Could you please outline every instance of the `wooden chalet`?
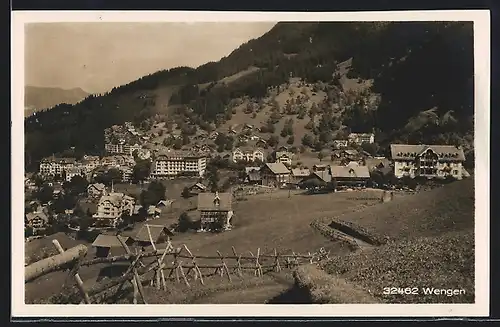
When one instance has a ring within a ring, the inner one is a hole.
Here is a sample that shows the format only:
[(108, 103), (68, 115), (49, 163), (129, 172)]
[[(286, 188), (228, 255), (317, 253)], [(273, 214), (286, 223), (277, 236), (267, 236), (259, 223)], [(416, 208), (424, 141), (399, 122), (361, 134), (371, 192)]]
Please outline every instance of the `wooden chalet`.
[(198, 194), (198, 204), (197, 208), (200, 214), (201, 231), (211, 230), (230, 229), (231, 227), (231, 220), (233, 216), (232, 203), (232, 193), (217, 193), (202, 193)]
[[(92, 244), (92, 246), (96, 248), (96, 257), (107, 257), (111, 254), (115, 255), (119, 255), (124, 254), (124, 250), (122, 245), (119, 240), (117, 235), (113, 235), (99, 234)], [(126, 245), (132, 245), (133, 241), (130, 237), (120, 236), (123, 241), (124, 241)]]

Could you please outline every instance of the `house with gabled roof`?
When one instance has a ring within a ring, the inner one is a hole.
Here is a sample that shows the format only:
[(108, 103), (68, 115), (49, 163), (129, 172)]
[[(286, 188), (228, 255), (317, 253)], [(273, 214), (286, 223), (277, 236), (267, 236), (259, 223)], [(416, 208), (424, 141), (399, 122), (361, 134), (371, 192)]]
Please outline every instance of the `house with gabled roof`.
[(96, 248), (96, 257), (108, 257), (112, 252), (116, 255), (123, 254), (124, 252), (122, 244), (118, 238), (119, 236), (123, 242), (127, 245), (132, 245), (132, 239), (128, 237), (115, 235), (99, 234), (96, 238), (92, 244), (92, 246)]
[(362, 143), (367, 143), (371, 144), (375, 142), (375, 137), (374, 133), (350, 133), (348, 137), (349, 142), (359, 145), (364, 144)]
[(395, 176), (399, 178), (406, 176), (413, 178), (418, 176), (428, 178), (444, 178), (451, 176), (459, 180), (464, 177), (463, 168), (463, 163), (466, 159), (462, 148), (451, 145), (419, 145), (397, 144), (391, 144), (391, 159), (393, 162)]
[(216, 192), (214, 193), (202, 193), (198, 194), (198, 203), (197, 208), (200, 214), (201, 231), (212, 230), (218, 230), (222, 229), (229, 230), (231, 227), (231, 220), (233, 216), (232, 201), (232, 193), (220, 193)]
[(253, 162), (257, 160), (264, 163), (265, 157), (263, 148), (255, 147), (242, 146), (237, 148), (233, 150), (232, 154), (232, 158), (233, 162), (245, 161), (248, 162)]
[(330, 173), (332, 181), (334, 181), (337, 186), (348, 186), (365, 187), (370, 178), (370, 174), (369, 170), (367, 166), (361, 165), (355, 162), (352, 162), (347, 165), (334, 165), (330, 166)]
[(151, 245), (151, 239), (155, 245), (163, 242), (167, 236), (173, 235), (171, 231), (164, 225), (144, 224), (139, 230), (132, 238), (138, 246), (142, 246), (142, 247)]
[(311, 172), (309, 169), (305, 168), (293, 168), (295, 169), (291, 169), (291, 183), (295, 184), (299, 184), (304, 180), (308, 178), (311, 174)]
[(278, 187), (290, 183), (290, 179), (291, 173), (289, 169), (281, 162), (276, 162), (274, 163), (267, 163), (260, 169), (260, 173), (262, 180), (262, 185), (274, 187)]
[(38, 211), (26, 214), (26, 225), (33, 228), (35, 230), (43, 229), (48, 226), (49, 220), (49, 219), (47, 215), (41, 210), (39, 211)]
[(259, 185), (262, 183), (262, 179), (260, 173), (260, 171), (261, 167), (245, 167), (245, 172), (246, 174), (244, 182), (248, 184)]
[(115, 193), (112, 189), (112, 192), (108, 194), (102, 196), (99, 201), (97, 207), (97, 212), (92, 216), (101, 226), (115, 227), (121, 222), (123, 214), (130, 216), (134, 214), (135, 199), (129, 196), (122, 193)]
[(290, 166), (292, 165), (293, 153), (286, 150), (284, 151), (277, 151), (275, 154), (275, 162), (280, 162), (288, 166)]

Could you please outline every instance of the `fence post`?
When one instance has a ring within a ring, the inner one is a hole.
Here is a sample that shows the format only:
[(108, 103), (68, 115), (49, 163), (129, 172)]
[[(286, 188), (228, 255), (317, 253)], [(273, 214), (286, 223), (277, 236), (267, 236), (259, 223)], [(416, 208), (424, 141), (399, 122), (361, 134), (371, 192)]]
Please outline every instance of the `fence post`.
[(241, 255), (238, 256), (234, 246), (232, 246), (232, 250), (235, 257), (237, 257), (236, 266), (234, 270), (237, 272), (240, 277), (242, 276), (241, 261)]
[(257, 252), (255, 263), (256, 266), (255, 275), (261, 277), (262, 275), (262, 270), (261, 266), (259, 262), (260, 251), (260, 247), (259, 249), (258, 247)]
[[(157, 258), (158, 268), (156, 272), (156, 281), (157, 285), (156, 286), (158, 290), (161, 288), (161, 284), (163, 287), (164, 291), (166, 291), (166, 282), (164, 274), (162, 267), (162, 261), (167, 251), (167, 249), (165, 249), (164, 253), (161, 258), (155, 257)], [(152, 246), (154, 251), (158, 251), (154, 243), (151, 233), (149, 224), (146, 224), (147, 229), (150, 242)]]
[(182, 266), (182, 262), (179, 262), (178, 266), (178, 270), (179, 269), (183, 279), (185, 283), (189, 288), (190, 286), (190, 285), (187, 279)]
[[(225, 271), (228, 277), (229, 282), (232, 282), (232, 280), (227, 266), (222, 255), (218, 250), (217, 253), (221, 259), (222, 262), (221, 273), (224, 271)], [(222, 277), (222, 274), (221, 275)]]
[[(132, 269), (134, 275), (135, 281), (135, 283), (140, 294), (144, 304), (148, 304), (147, 303), (144, 292), (140, 277), (138, 274), (137, 270), (134, 266)], [(120, 235), (117, 235), (117, 238), (127, 253), (128, 254), (132, 254), (131, 250), (130, 249), (123, 240)]]
[[(90, 300), (89, 296), (85, 290), (83, 284), (83, 282), (78, 272), (79, 265), (82, 260), (82, 256), (80, 253), (80, 257), (78, 260), (75, 264), (74, 268), (75, 272), (73, 276), (73, 277), (82, 296), (85, 303), (87, 304), (91, 304), (91, 300)], [(60, 244), (56, 238), (52, 242), (60, 254), (64, 253), (65, 251)]]
[(202, 274), (200, 269), (197, 263), (196, 258), (184, 243), (184, 247), (185, 249), (192, 258), (192, 263), (193, 267), (190, 267), (186, 275), (189, 275), (189, 273), (192, 269), (194, 271), (194, 275), (195, 275), (194, 279), (196, 280), (198, 276), (200, 278), (200, 282), (203, 286), (204, 284), (204, 282)]
[(274, 250), (275, 260), (275, 270), (276, 272), (280, 272), (281, 270), (280, 264), (279, 262), (279, 258), (276, 247)]

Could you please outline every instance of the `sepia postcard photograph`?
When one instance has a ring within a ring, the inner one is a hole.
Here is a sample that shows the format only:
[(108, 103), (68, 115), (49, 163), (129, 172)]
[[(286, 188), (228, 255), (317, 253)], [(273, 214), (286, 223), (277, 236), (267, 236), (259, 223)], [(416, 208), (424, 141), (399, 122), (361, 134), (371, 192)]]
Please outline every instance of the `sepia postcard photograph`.
[(489, 311), (489, 205), (490, 16), (488, 11), (451, 11), (328, 13), (189, 12), (41, 12), (12, 12), (12, 232), (12, 315), (21, 317), (52, 316), (146, 316), (150, 317), (171, 316), (486, 316)]

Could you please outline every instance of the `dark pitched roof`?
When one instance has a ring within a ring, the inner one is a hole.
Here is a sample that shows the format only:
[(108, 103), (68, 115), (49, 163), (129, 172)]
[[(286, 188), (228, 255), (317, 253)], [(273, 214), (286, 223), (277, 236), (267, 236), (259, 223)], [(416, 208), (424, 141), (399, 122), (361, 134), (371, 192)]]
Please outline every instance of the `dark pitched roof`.
[(332, 178), (329, 171), (326, 170), (322, 171), (317, 171), (312, 174), (322, 181), (327, 183), (331, 182)]
[(464, 153), (462, 149), (452, 145), (419, 145), (397, 144), (390, 144), (391, 152), (391, 158), (394, 160), (414, 160), (418, 156), (428, 149), (430, 149), (438, 155), (438, 159), (444, 161), (464, 161), (465, 157)]
[(331, 174), (333, 178), (337, 177), (346, 178), (354, 177), (355, 178), (368, 178), (370, 177), (369, 170), (367, 166), (355, 165), (339, 166), (335, 166), (331, 165), (330, 168)]
[(137, 233), (136, 235), (132, 237), (135, 241), (144, 242), (150, 242), (150, 240), (148, 232), (148, 225), (149, 227), (149, 231), (153, 240), (153, 242), (157, 242), (161, 234), (166, 228), (165, 226), (161, 225), (154, 225), (144, 224)]
[(296, 177), (306, 177), (310, 175), (311, 173), (309, 169), (304, 169), (296, 168), (291, 170), (293, 176)]
[(271, 172), (272, 172), (275, 174), (285, 174), (290, 173), (289, 169), (282, 163), (281, 162), (278, 162), (274, 163), (266, 163), (265, 166), (267, 166)]
[[(92, 244), (92, 246), (97, 247), (110, 247), (108, 248), (115, 247), (123, 247), (118, 239), (118, 236), (114, 235), (111, 235), (99, 234)], [(124, 242), (128, 242), (129, 237), (120, 236)]]
[(253, 170), (247, 173), (249, 181), (258, 181), (262, 179), (260, 173), (261, 172), (257, 170)]
[(198, 196), (198, 210), (203, 211), (228, 211), (232, 210), (232, 193), (199, 193)]

